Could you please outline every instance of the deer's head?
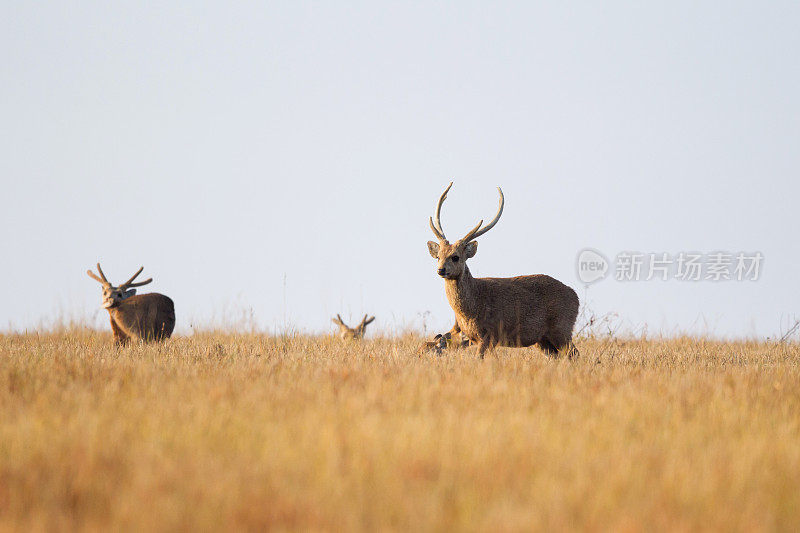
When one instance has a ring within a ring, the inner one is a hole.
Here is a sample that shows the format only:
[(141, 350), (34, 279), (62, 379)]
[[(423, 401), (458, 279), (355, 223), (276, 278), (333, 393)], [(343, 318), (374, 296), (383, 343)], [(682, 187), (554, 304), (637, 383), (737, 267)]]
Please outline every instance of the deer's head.
[(335, 318), (332, 319), (332, 322), (338, 325), (340, 330), (339, 334), (342, 339), (359, 339), (363, 337), (365, 333), (366, 326), (376, 319), (374, 316), (368, 318), (368, 315), (365, 314), (359, 325), (354, 328), (351, 328), (344, 323), (339, 314), (337, 314)]
[(113, 286), (107, 279), (102, 270), (99, 263), (96, 264), (100, 277), (90, 270), (87, 270), (87, 275), (102, 284), (102, 291), (101, 306), (106, 309), (114, 307), (124, 300), (136, 294), (136, 290), (134, 287), (145, 285), (153, 281), (151, 278), (141, 282), (133, 283), (134, 279), (142, 272), (143, 268), (142, 266), (129, 280), (117, 287)]
[(487, 226), (483, 227), (483, 219), (465, 236), (452, 244), (446, 238), (440, 220), (441, 209), (444, 201), (453, 183), (451, 182), (438, 201), (435, 216), (430, 218), (430, 226), (438, 241), (427, 241), (428, 249), (432, 257), (437, 260), (437, 274), (446, 279), (458, 279), (464, 271), (466, 260), (475, 256), (477, 251), (477, 244), (476, 239), (484, 234), (494, 227), (502, 215), (504, 204), (504, 197), (502, 191), (498, 186), (500, 198), (499, 209), (493, 220)]

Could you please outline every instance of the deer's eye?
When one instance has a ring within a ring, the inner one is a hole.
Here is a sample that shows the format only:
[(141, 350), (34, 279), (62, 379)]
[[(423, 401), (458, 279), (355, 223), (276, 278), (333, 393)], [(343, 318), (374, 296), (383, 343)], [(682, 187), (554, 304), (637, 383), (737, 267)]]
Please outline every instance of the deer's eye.
[(459, 260), (459, 256), (455, 255), (451, 257), (451, 258), (454, 263), (457, 263)]

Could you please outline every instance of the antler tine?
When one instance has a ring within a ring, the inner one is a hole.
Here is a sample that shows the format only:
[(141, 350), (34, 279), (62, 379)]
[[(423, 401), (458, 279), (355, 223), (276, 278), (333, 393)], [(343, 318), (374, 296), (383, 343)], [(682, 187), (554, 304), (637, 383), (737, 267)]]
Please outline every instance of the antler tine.
[(504, 207), (504, 196), (500, 187), (498, 187), (499, 196), (500, 196), (498, 212), (490, 223), (481, 229), (482, 221), (462, 239), (461, 242), (468, 242), (474, 240), (483, 235), (493, 228), (499, 220), (502, 214)]
[(136, 277), (143, 271), (143, 266), (141, 266), (137, 271), (129, 280), (124, 283), (120, 285), (120, 288), (132, 286), (131, 284)]
[(340, 314), (337, 313), (336, 317), (337, 318), (332, 320), (333, 322), (345, 327), (349, 327), (344, 322), (341, 317)]
[(126, 288), (130, 288), (142, 286), (151, 283), (153, 280), (153, 278), (147, 278), (149, 279), (143, 281), (134, 283), (126, 284), (125, 286)]
[(87, 270), (87, 275), (96, 281), (101, 283), (102, 284), (107, 284), (107, 282), (105, 282), (93, 272), (91, 270)]
[(483, 219), (481, 219), (477, 225), (471, 230), (467, 233), (465, 237), (460, 240), (459, 242), (467, 242), (474, 239), (473, 235), (475, 235), (481, 227), (483, 223)]
[(435, 215), (435, 219), (431, 217), (430, 220), (430, 224), (431, 228), (436, 236), (441, 240), (446, 240), (443, 229), (441, 223), (440, 217), (442, 205), (446, 198), (449, 191), (453, 184), (452, 180), (448, 186), (442, 194), (438, 202)]
[(437, 238), (444, 241), (446, 238), (443, 233), (438, 230), (435, 225), (432, 217), (430, 217), (429, 221), (431, 229)]
[(99, 261), (96, 265), (97, 269), (99, 273), (102, 278), (102, 282), (103, 282), (110, 285), (110, 283), (107, 279), (102, 270)]
[[(374, 321), (376, 317), (372, 316), (370, 318), (366, 320), (365, 325), (367, 325)], [(366, 319), (366, 314), (365, 317)]]

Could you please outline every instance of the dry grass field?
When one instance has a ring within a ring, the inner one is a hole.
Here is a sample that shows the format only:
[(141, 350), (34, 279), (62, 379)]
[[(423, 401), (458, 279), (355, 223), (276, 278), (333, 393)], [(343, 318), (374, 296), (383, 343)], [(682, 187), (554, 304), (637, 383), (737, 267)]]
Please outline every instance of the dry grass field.
[(109, 332), (67, 331), (61, 333), (0, 336), (0, 530), (187, 530), (258, 529), (299, 530), (528, 531), (533, 529), (644, 530), (798, 530), (800, 526), (800, 349), (797, 344), (726, 343), (695, 339), (660, 340), (579, 339), (582, 358), (576, 362), (549, 360), (536, 349), (501, 349), (481, 362), (470, 349), (440, 356), (416, 354), (420, 338), (378, 339), (346, 344), (330, 337), (276, 337), (209, 333), (173, 339), (163, 345), (113, 347)]

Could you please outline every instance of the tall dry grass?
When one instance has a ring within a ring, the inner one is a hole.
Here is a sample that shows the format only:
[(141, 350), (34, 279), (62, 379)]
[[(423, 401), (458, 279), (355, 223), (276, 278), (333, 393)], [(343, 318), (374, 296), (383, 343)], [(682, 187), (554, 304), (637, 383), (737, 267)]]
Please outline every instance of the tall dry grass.
[(533, 529), (702, 530), (797, 530), (800, 525), (800, 350), (796, 344), (728, 343), (686, 338), (668, 341), (585, 339), (578, 342), (583, 357), (575, 363), (547, 359), (537, 349), (501, 349), (481, 362), (470, 349), (441, 356), (416, 354), (420, 340), (411, 336), (346, 344), (330, 338), (211, 334), (173, 339), (165, 344), (115, 349), (107, 333), (67, 331), (46, 335), (7, 335), (0, 337), (0, 530), (86, 529), (210, 530), (227, 528), (299, 530), (459, 530), (526, 531)]

